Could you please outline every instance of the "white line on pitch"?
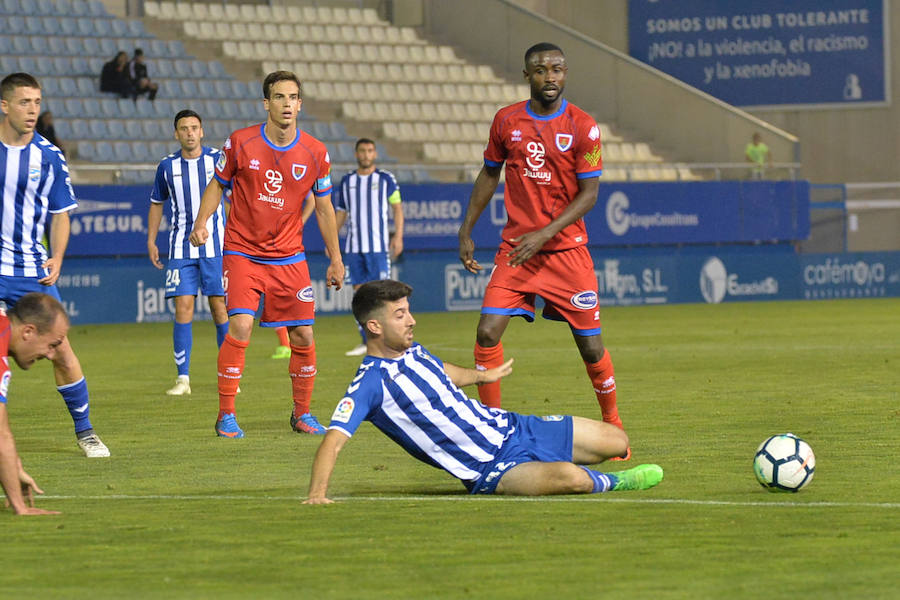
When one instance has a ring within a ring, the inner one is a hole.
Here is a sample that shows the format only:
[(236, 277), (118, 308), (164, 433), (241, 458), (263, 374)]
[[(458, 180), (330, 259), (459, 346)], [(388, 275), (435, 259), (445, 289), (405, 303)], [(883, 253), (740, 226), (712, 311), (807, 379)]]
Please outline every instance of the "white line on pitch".
[[(828, 508), (852, 508), (856, 507), (900, 509), (900, 503), (888, 502), (840, 502), (818, 501), (805, 502), (789, 501), (734, 501), (700, 500), (669, 498), (613, 498), (602, 495), (591, 495), (572, 497), (518, 497), (451, 495), (435, 495), (433, 496), (336, 496), (331, 499), (340, 502), (395, 502), (412, 501), (416, 502), (431, 501), (491, 501), (514, 502), (604, 502), (638, 504), (661, 504), (715, 506), (761, 506)], [(108, 495), (79, 496), (75, 495), (47, 495), (39, 497), (48, 500), (217, 500), (252, 501), (266, 500), (271, 501), (302, 501), (306, 496), (198, 495), (139, 495), (112, 494)]]

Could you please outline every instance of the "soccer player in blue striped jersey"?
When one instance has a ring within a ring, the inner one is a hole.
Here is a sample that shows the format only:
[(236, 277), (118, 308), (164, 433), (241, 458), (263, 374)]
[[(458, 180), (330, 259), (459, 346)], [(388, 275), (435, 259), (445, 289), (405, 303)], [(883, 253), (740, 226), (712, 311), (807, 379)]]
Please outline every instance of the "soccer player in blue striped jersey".
[(331, 503), (326, 491), (339, 453), (363, 421), (369, 421), (414, 457), (459, 478), (471, 494), (539, 495), (589, 493), (645, 489), (655, 486), (664, 478), (661, 466), (648, 464), (613, 473), (601, 472), (586, 467), (623, 454), (629, 443), (623, 430), (609, 423), (573, 416), (526, 416), (486, 406), (468, 396), (460, 387), (497, 381), (512, 371), (512, 359), (495, 368), (480, 371), (445, 363), (414, 341), (415, 320), (409, 309), (410, 286), (392, 279), (366, 283), (355, 292), (352, 305), (354, 317), (367, 330), (367, 355), (334, 412), (328, 430), (314, 458), (307, 505)]
[(195, 247), (187, 240), (193, 227), (203, 192), (213, 175), (219, 151), (202, 145), (203, 131), (201, 116), (193, 110), (181, 110), (174, 117), (175, 137), (182, 149), (163, 158), (158, 167), (154, 186), (150, 196), (147, 245), (150, 262), (159, 269), (163, 269), (156, 240), (163, 213), (163, 206), (168, 200), (172, 216), (166, 272), (166, 298), (174, 298), (175, 318), (173, 329), (173, 345), (177, 376), (175, 385), (167, 391), (168, 396), (191, 394), (189, 373), (193, 338), (192, 325), (196, 296), (199, 290), (207, 297), (217, 334), (217, 342), (220, 347), (228, 330), (228, 318), (224, 300), (222, 254), (224, 238), (225, 214), (222, 202), (208, 220), (207, 227), (210, 234), (205, 244)]
[[(356, 142), (355, 151), (358, 168), (346, 174), (333, 192), (338, 231), (347, 221), (348, 227), (344, 250), (344, 257), (349, 271), (351, 283), (356, 289), (365, 282), (390, 278), (390, 262), (399, 256), (403, 249), (404, 219), (401, 204), (400, 189), (393, 174), (376, 167), (377, 152), (375, 142), (367, 138), (361, 138)], [(344, 354), (348, 356), (360, 356), (366, 353), (365, 330), (358, 328), (363, 342)], [(394, 235), (389, 235), (389, 208), (394, 220)]]
[[(3, 183), (2, 206), (0, 213), (0, 300), (10, 308), (27, 292), (41, 292), (60, 299), (55, 283), (59, 277), (70, 231), (69, 212), (77, 207), (65, 158), (59, 150), (35, 131), (41, 100), (40, 83), (28, 73), (12, 73), (0, 81), (0, 108), (4, 116), (0, 124), (0, 179)], [(65, 402), (73, 420), (78, 444), (87, 457), (109, 457), (109, 450), (96, 434), (90, 421), (89, 394), (87, 384), (79, 361), (66, 337), (52, 359), (57, 387)], [(42, 243), (48, 214), (53, 214), (49, 236), (51, 255)]]

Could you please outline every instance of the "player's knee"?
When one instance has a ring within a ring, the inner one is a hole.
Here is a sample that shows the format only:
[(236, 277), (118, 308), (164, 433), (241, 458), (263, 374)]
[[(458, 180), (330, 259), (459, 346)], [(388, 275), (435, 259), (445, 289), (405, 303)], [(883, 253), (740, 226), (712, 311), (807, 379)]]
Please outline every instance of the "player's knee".
[(486, 348), (496, 346), (500, 340), (500, 336), (498, 330), (488, 325), (480, 324), (479, 325), (476, 332), (476, 340), (479, 346)]

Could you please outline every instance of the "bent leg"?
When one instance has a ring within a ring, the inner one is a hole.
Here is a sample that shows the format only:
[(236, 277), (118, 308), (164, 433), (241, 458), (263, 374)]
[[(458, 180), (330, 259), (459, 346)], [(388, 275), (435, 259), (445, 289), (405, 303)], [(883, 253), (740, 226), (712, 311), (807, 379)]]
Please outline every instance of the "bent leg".
[(628, 438), (623, 430), (608, 423), (580, 417), (573, 416), (573, 462), (579, 465), (588, 464), (596, 464), (611, 458), (622, 456), (628, 449)]
[(604, 421), (623, 428), (617, 407), (615, 374), (614, 367), (609, 352), (604, 348), (601, 335), (581, 336), (575, 333), (574, 337), (599, 403)]
[(58, 391), (62, 397), (72, 418), (76, 435), (82, 437), (93, 433), (93, 429), (90, 419), (89, 394), (88, 389), (79, 360), (66, 337), (60, 345), (52, 360), (54, 368), (54, 375)]
[(591, 478), (584, 469), (572, 463), (564, 462), (529, 462), (516, 465), (503, 474), (495, 490), (495, 494), (508, 495), (534, 496), (560, 494), (590, 493), (594, 489), (594, 484)]
[[(475, 368), (479, 370), (486, 370), (500, 366), (504, 363), (503, 347), (500, 340), (510, 320), (510, 315), (482, 314), (477, 327), (476, 342), (474, 350)], [(477, 390), (481, 402), (489, 407), (500, 408), (502, 399), (500, 380), (492, 383), (479, 385)]]

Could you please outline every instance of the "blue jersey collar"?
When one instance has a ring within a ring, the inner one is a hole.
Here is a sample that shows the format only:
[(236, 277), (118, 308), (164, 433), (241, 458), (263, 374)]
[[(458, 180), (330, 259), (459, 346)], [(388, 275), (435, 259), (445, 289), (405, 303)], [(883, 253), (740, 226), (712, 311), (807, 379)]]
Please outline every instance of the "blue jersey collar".
[(530, 100), (526, 101), (526, 110), (529, 115), (536, 120), (540, 120), (544, 121), (551, 120), (561, 115), (566, 110), (567, 104), (567, 100), (564, 98), (561, 103), (559, 108), (556, 112), (549, 115), (539, 115), (533, 112), (530, 106)]
[(263, 139), (268, 146), (277, 151), (285, 151), (289, 150), (295, 146), (300, 140), (301, 134), (301, 129), (297, 128), (295, 137), (294, 141), (290, 144), (286, 146), (279, 146), (270, 140), (266, 135), (265, 131), (265, 127), (266, 123), (262, 123), (260, 126), (260, 132)]

